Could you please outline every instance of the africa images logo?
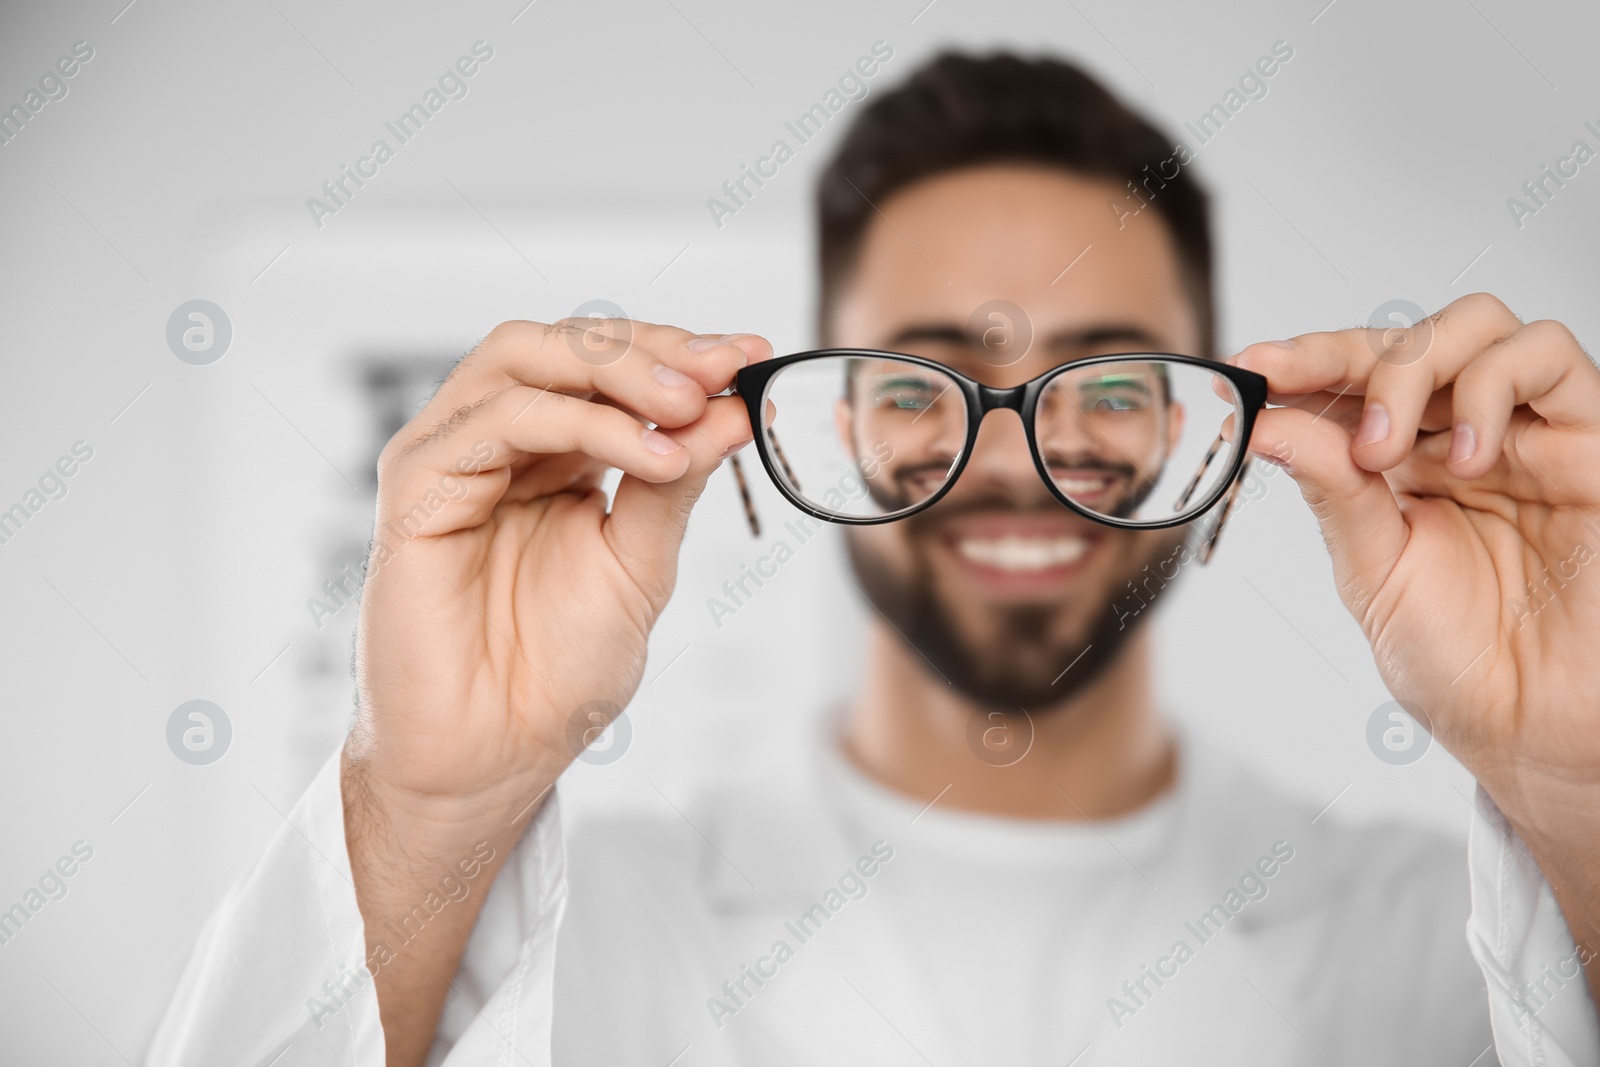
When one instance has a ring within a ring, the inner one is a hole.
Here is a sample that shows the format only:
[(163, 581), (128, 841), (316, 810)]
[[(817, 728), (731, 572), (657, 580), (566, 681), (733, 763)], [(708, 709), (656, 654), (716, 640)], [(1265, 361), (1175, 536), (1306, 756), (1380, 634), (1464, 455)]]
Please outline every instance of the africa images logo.
[(832, 117), (842, 111), (848, 103), (863, 100), (869, 93), (869, 79), (894, 56), (894, 48), (882, 39), (871, 45), (870, 55), (863, 55), (837, 79), (836, 87), (830, 87), (819, 101), (800, 113), (793, 121), (784, 121), (784, 129), (796, 140), (793, 147), (786, 138), (776, 139), (767, 152), (756, 159), (753, 166), (741, 163), (739, 175), (722, 183), (721, 197), (708, 197), (706, 205), (715, 227), (721, 229), (726, 217), (737, 214), (769, 180), (777, 176), (781, 167), (796, 157), (796, 148), (817, 137)]
[(1232, 920), (1250, 904), (1264, 900), (1270, 892), (1270, 880), (1296, 856), (1293, 846), (1284, 839), (1273, 843), (1270, 850), (1244, 871), (1234, 886), (1195, 919), (1184, 923), (1185, 931), (1196, 941), (1192, 947), (1187, 938), (1178, 938), (1167, 952), (1152, 963), (1142, 964), (1138, 975), (1125, 981), (1120, 990), (1123, 996), (1110, 996), (1105, 1004), (1118, 1030), (1124, 1026), (1126, 1018), (1134, 1015), (1148, 1005), (1157, 990), (1178, 976), (1183, 965), (1195, 958), (1198, 949), (1218, 937)]
[(421, 133), (425, 125), (450, 102), (464, 99), (470, 91), (468, 80), (494, 57), (494, 49), (485, 40), (473, 42), (469, 55), (462, 55), (437, 78), (437, 88), (430, 86), (419, 100), (383, 126), (396, 142), (393, 146), (384, 138), (375, 139), (367, 153), (356, 160), (353, 169), (349, 164), (342, 165), (336, 176), (322, 184), (322, 197), (309, 197), (306, 202), (310, 216), (317, 229), (323, 228), (325, 218), (339, 213), (369, 181), (379, 174), (381, 166), (395, 158), (398, 148), (408, 143)]
[(827, 889), (819, 900), (793, 920), (784, 923), (784, 931), (795, 939), (792, 946), (788, 938), (778, 938), (771, 946), (768, 953), (757, 958), (753, 967), (742, 964), (739, 975), (722, 983), (721, 996), (709, 996), (705, 1002), (712, 1021), (719, 1031), (729, 1018), (745, 1007), (758, 991), (779, 974), (780, 967), (793, 959), (800, 948), (815, 937), (831, 917), (837, 914), (850, 902), (864, 898), (869, 892), (869, 882), (894, 856), (894, 848), (881, 838), (836, 880), (836, 885)]

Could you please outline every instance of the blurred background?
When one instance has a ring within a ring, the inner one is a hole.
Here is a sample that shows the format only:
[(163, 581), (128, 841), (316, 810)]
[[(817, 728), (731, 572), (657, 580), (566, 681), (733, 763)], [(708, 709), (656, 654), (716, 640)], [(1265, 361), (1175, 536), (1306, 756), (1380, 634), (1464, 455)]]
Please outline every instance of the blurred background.
[[(868, 82), (868, 98), (941, 48), (1008, 48), (1075, 58), (1180, 137), (1280, 41), (1294, 52), (1191, 164), (1216, 195), (1223, 346), (1363, 323), (1392, 300), (1431, 311), (1474, 289), (1495, 292), (1525, 319), (1559, 317), (1590, 347), (1600, 335), (1600, 164), (1588, 164), (1537, 203), (1522, 188), (1582, 141), (1600, 151), (1600, 9), (1570, 0), (1301, 0), (1228, 4), (923, 0), (750, 6), (722, 0), (501, 0), (440, 5), (68, 0), (6, 7), (0, 19), (0, 108), (23, 107), (0, 125), (1, 510), (23, 507), (0, 532), (1, 910), (20, 902), (75, 844), (93, 853), (0, 949), (0, 1038), (6, 1063), (91, 1065), (138, 1061), (205, 915), (250, 864), (348, 726), (353, 587), (370, 533), (376, 452), (454, 362), (502, 319), (556, 320), (595, 300), (701, 332), (759, 331), (784, 352), (812, 346), (811, 184), (858, 102), (803, 145), (785, 130), (880, 41), (893, 55)], [(1217, 738), (1334, 820), (1402, 819), (1464, 839), (1472, 782), (1438, 747), (1400, 765), (1374, 755), (1368, 724), (1388, 699), (1360, 633), (1337, 599), (1316, 525), (1286, 476), (1266, 472), (1208, 568), (1193, 568), (1161, 613), (1163, 693), (1172, 714)], [(846, 584), (837, 529), (810, 542), (734, 616), (717, 625), (705, 602), (771, 546), (793, 513), (759, 474), (751, 480), (767, 528), (752, 540), (729, 472), (719, 471), (691, 522), (676, 598), (658, 628), (622, 758), (575, 766), (563, 783), (572, 809), (657, 804), (797, 729), (854, 684), (863, 609)], [(732, 215), (707, 204), (781, 137), (796, 154)], [(476, 69), (404, 143), (388, 129), (465, 57)], [(192, 752), (168, 728), (180, 705), (210, 701), (210, 746)], [(383, 139), (393, 153), (334, 201), (325, 190)]]

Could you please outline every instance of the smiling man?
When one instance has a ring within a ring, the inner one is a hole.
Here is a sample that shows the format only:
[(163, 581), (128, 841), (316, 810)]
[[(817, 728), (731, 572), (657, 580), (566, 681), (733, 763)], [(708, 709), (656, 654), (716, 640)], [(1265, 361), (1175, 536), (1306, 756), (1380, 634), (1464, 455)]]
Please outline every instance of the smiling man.
[[(713, 469), (754, 436), (744, 397), (720, 394), (774, 353), (762, 338), (625, 322), (504, 323), (489, 334), (380, 456), (379, 524), (427, 507), (427, 528), (395, 552), (374, 552), (360, 607), (357, 722), (260, 863), (211, 918), (152, 1050), (151, 1063), (572, 1064), (1338, 1064), (1387, 1065), (1579, 1064), (1600, 1061), (1593, 950), (1600, 926), (1600, 745), (1595, 739), (1600, 594), (1585, 571), (1516, 620), (1500, 608), (1538, 574), (1600, 540), (1600, 374), (1558, 323), (1522, 323), (1490, 296), (1465, 297), (1430, 320), (1434, 343), (1420, 359), (1387, 359), (1369, 331), (1310, 334), (1248, 347), (1228, 364), (1265, 375), (1275, 405), (1255, 421), (1250, 453), (1286, 467), (1320, 519), (1337, 581), (1395, 695), (1429, 709), (1436, 735), (1480, 780), (1469, 852), (1395, 825), (1343, 829), (1250, 776), (1207, 739), (1179, 730), (1154, 696), (1152, 629), (1117, 604), (1132, 581), (1215, 532), (1245, 400), (1216, 365), (1207, 200), (1186, 172), (1135, 217), (1106, 208), (1171, 143), (1076, 68), (1050, 60), (950, 55), (866, 106), (821, 181), (821, 339), (849, 358), (772, 365), (759, 450), (789, 495), (859, 485), (830, 517), (875, 520), (843, 529), (853, 584), (874, 607), (861, 683), (808, 737), (644, 815), (562, 828), (556, 780), (592, 737), (590, 714), (625, 707), (641, 682), (647, 637), (671, 594), (686, 520)], [(484, 890), (433, 906), (440, 878), (458, 870)], [(583, 331), (597, 331), (618, 358), (594, 360)], [(612, 467), (624, 472), (609, 502), (599, 484)], [(1241, 693), (1192, 693), (1195, 703), (1236, 701)], [(753, 716), (783, 694), (750, 692)]]
[[(863, 191), (893, 208), (892, 225), (860, 218), (853, 258), (826, 247), (823, 255), (851, 265), (825, 282), (826, 343), (923, 355), (995, 387), (1020, 384), (1067, 360), (1100, 354), (1142, 351), (1211, 354), (1195, 292), (1204, 282), (1187, 276), (1170, 227), (1154, 214), (1124, 223), (1106, 208), (1110, 177), (1133, 159), (1103, 158), (1104, 176), (1041, 163), (995, 162), (982, 156), (955, 168), (943, 162), (958, 131), (948, 130), (898, 164), (909, 169), (921, 150), (932, 172), (896, 189)], [(1171, 555), (1189, 530), (1135, 535), (1105, 528), (1060, 506), (1034, 468), (1020, 418), (1002, 410), (985, 419), (958, 484), (934, 507), (896, 523), (847, 531), (846, 542), (861, 587), (892, 626), (874, 633), (875, 651), (920, 677), (923, 655), (937, 668), (932, 683), (903, 690), (908, 733), (921, 735), (948, 711), (957, 726), (972, 714), (972, 703), (1009, 712), (1057, 707), (1123, 657), (1123, 644), (1139, 631), (1123, 626), (1111, 603), (1145, 567)], [(1093, 511), (1131, 514), (1151, 488), (1183, 409), (1163, 395), (1155, 363), (1110, 365), (1128, 372), (1115, 384), (1096, 366), (1053, 380), (1036, 416), (1043, 452), (1062, 491)], [(909, 102), (890, 99), (866, 119), (824, 182), (853, 181), (888, 152), (871, 130)], [(974, 763), (963, 744), (938, 759), (910, 758), (899, 771), (874, 767), (876, 777), (914, 792), (939, 776), (930, 797), (949, 781), (950, 763)], [(1123, 404), (1140, 385), (1148, 402), (1137, 424), (1118, 438), (1085, 427), (1084, 407)], [(851, 716), (851, 733), (876, 730), (893, 714), (874, 699), (875, 712)], [(1060, 815), (1062, 803), (1045, 776), (1032, 816)], [(899, 448), (896, 459), (925, 470), (920, 442)], [(1167, 200), (1174, 211), (1203, 211), (1192, 191)], [(996, 131), (977, 128), (961, 131), (977, 153)], [(973, 321), (974, 310), (999, 303), (998, 325)], [(1140, 715), (1124, 705), (1115, 712), (1129, 723)], [(990, 810), (984, 787), (972, 803)]]

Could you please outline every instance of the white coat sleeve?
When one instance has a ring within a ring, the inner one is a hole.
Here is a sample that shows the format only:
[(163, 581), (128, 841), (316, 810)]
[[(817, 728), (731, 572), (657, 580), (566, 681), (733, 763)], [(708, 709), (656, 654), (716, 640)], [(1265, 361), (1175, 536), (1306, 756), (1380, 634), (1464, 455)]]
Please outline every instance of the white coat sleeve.
[(1486, 980), (1494, 1045), (1502, 1067), (1576, 1067), (1600, 1064), (1600, 1019), (1586, 985), (1582, 964), (1588, 960), (1576, 946), (1549, 885), (1528, 854), (1524, 843), (1480, 784), (1468, 848), (1471, 909), (1466, 930), (1471, 950)]
[[(385, 1049), (374, 984), (368, 970), (364, 923), (357, 905), (345, 843), (338, 751), (316, 776), (252, 870), (227, 893), (207, 921), (146, 1056), (146, 1067), (270, 1067), (385, 1067)], [(564, 910), (566, 888), (558, 793), (555, 789), (525, 831), (492, 887), (469, 886), (469, 892), (490, 892), (450, 994), (429, 1063), (496, 1063), (513, 1041), (519, 1062), (542, 1067), (549, 1064), (555, 936)], [(522, 929), (509, 960), (472, 955), (486, 916), (512, 917)], [(503, 997), (494, 987), (514, 984), (521, 1018), (512, 1024), (494, 1014)], [(450, 1002), (461, 999), (464, 990), (476, 998), (475, 1024), (462, 1026)], [(457, 1055), (492, 1043), (503, 1050), (476, 1061)], [(479, 1033), (487, 1021), (506, 1037)]]

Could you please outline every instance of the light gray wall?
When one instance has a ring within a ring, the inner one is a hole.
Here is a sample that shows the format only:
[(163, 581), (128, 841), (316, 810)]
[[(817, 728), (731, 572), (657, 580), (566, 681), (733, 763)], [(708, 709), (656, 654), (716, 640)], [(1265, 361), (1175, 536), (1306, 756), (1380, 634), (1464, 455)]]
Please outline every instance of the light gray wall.
[[(95, 854), (0, 954), (1, 1037), (7, 1062), (94, 1064), (136, 1060), (200, 923), (223, 888), (249, 865), (345, 726), (351, 609), (316, 627), (306, 606), (370, 522), (370, 423), (357, 363), (371, 354), (458, 356), (501, 319), (555, 319), (600, 296), (638, 317), (711, 330), (755, 329), (790, 351), (810, 344), (809, 183), (838, 135), (830, 128), (720, 228), (705, 203), (880, 38), (895, 49), (874, 90), (944, 45), (1006, 45), (1076, 57), (1178, 133), (1281, 39), (1295, 54), (1195, 162), (1218, 196), (1224, 346), (1361, 322), (1390, 298), (1435, 308), (1470, 290), (1492, 290), (1527, 318), (1560, 317), (1590, 344), (1600, 335), (1596, 294), (1600, 164), (1591, 164), (1519, 229), (1506, 200), (1600, 122), (1596, 8), (1574, 2), (1316, 0), (1290, 3), (812, 2), (781, 7), (712, 0), (326, 5), (300, 0), (213, 4), (112, 0), (7, 6), (0, 20), (0, 104), (10, 105), (80, 39), (92, 58), (0, 154), (0, 322), (5, 326), (0, 422), (0, 508), (11, 506), (80, 439), (94, 455), (0, 552), (5, 739), (0, 745), (0, 908), (14, 903), (79, 839)], [(1358, 630), (1337, 601), (1316, 526), (1282, 475), (1230, 528), (1214, 565), (1191, 573), (1163, 615), (1162, 690), (1175, 714), (1223, 736), (1274, 779), (1343, 818), (1395, 816), (1463, 834), (1471, 782), (1442, 751), (1394, 768), (1368, 752), (1364, 724), (1386, 695)], [(704, 599), (768, 546), (788, 511), (758, 478), (761, 508), (774, 532), (752, 544), (728, 475), (720, 473), (691, 525), (677, 598), (659, 627), (626, 758), (570, 776), (574, 804), (653, 803), (794, 724), (851, 684), (860, 611), (843, 582), (836, 534), (807, 546), (746, 609), (717, 629)], [(494, 58), (335, 215), (315, 224), (305, 203), (480, 38)], [(224, 707), (235, 733), (225, 758), (202, 768), (174, 759), (164, 733), (174, 708), (199, 697)], [(233, 323), (231, 349), (213, 366), (180, 363), (164, 340), (169, 314), (195, 297), (216, 302)]]

